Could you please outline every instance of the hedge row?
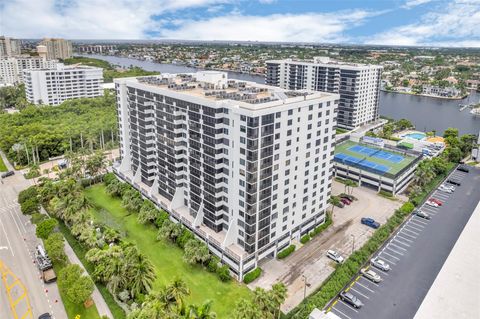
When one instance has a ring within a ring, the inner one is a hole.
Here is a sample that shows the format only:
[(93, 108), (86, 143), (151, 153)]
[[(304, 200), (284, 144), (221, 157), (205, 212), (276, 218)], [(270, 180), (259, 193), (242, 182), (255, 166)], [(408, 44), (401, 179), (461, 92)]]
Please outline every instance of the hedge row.
[(350, 281), (353, 276), (357, 274), (363, 264), (368, 261), (372, 254), (377, 251), (395, 230), (403, 221), (405, 217), (413, 211), (415, 207), (412, 203), (407, 202), (392, 215), (385, 224), (375, 231), (373, 235), (362, 248), (356, 251), (342, 264), (337, 266), (335, 270), (313, 294), (302, 302), (299, 306), (290, 312), (286, 318), (306, 318), (314, 308), (322, 308), (344, 288)]
[(260, 276), (262, 272), (262, 269), (259, 267), (256, 268), (248, 273), (244, 275), (244, 279), (243, 280), (245, 284), (248, 284), (252, 282)]
[(301, 236), (300, 242), (303, 244), (307, 243), (309, 241), (314, 237), (321, 233), (322, 232), (332, 224), (332, 219), (330, 215), (330, 213), (327, 213), (326, 219), (324, 223), (321, 225), (315, 228), (314, 230), (307, 234), (302, 237)]
[(291, 244), (293, 245), (291, 245), (278, 253), (277, 256), (278, 259), (283, 259), (285, 258), (295, 251), (295, 245)]

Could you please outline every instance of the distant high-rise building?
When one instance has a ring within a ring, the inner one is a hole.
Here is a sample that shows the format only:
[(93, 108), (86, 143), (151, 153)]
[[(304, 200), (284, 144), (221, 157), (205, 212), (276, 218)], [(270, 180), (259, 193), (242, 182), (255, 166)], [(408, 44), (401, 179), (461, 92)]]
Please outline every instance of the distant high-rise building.
[(226, 73), (205, 71), (189, 74), (162, 74), (161, 76), (115, 79), (116, 87), (120, 136), (121, 164), (113, 169), (121, 178), (130, 183), (158, 205), (169, 212), (172, 220), (181, 223), (206, 243), (211, 251), (222, 259), (239, 279), (258, 265), (259, 261), (280, 251), (324, 221), (331, 187), (338, 94), (309, 91), (293, 91), (255, 83), (228, 79)]
[(337, 125), (342, 128), (351, 129), (377, 120), (379, 116), (379, 94), (381, 79), (382, 66), (341, 62), (332, 60), (327, 57), (318, 57), (311, 61), (300, 61), (291, 59), (266, 61), (267, 67), (266, 84), (294, 90), (303, 89), (336, 93), (341, 94), (338, 109)]
[(64, 39), (56, 38), (45, 38), (39, 43), (40, 49), (38, 46), (36, 50), (44, 53), (45, 49), (40, 46), (46, 47), (46, 59), (66, 59), (71, 57), (73, 52), (72, 47), (72, 42)]
[(82, 66), (68, 66), (58, 63), (55, 69), (29, 70), (25, 70), (23, 76), (27, 100), (31, 103), (38, 104), (58, 105), (66, 100), (71, 99), (85, 97), (95, 97), (103, 95), (103, 90), (102, 86), (103, 80), (103, 69), (94, 67)]
[(23, 70), (47, 69), (56, 68), (57, 60), (46, 60), (40, 57), (22, 56), (17, 56), (11, 57), (0, 58), (0, 84), (15, 84), (23, 82)]
[(21, 54), (21, 44), (20, 40), (14, 39), (8, 37), (2, 36), (0, 36), (0, 57), (7, 57), (19, 55)]

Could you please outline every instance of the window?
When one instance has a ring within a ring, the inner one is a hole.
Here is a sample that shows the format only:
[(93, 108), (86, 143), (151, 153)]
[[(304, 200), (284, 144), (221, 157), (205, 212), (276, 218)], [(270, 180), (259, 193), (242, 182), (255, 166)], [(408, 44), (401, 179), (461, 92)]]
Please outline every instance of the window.
[(291, 110), (288, 110), (288, 115), (292, 115), (293, 114), (293, 110), (289, 109)]
[(292, 119), (290, 119), (287, 121), (287, 125), (290, 126), (292, 125)]

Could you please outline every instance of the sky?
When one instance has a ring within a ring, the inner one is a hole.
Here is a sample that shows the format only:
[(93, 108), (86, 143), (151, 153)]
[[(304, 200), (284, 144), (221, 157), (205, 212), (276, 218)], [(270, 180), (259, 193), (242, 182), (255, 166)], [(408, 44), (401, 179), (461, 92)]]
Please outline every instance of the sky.
[(284, 42), (305, 42), (347, 44), (363, 44), (462, 47), (480, 47), (480, 0), (270, 0), (0, 0), (0, 35), (23, 38), (61, 37), (69, 39), (157, 39)]

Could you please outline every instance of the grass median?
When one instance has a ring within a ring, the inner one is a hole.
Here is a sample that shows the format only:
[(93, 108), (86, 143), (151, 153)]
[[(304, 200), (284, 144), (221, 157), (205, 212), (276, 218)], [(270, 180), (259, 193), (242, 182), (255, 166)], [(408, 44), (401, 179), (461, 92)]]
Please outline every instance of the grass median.
[(126, 240), (135, 243), (140, 251), (146, 255), (155, 266), (157, 278), (152, 289), (157, 290), (163, 286), (170, 283), (176, 278), (180, 278), (184, 280), (191, 291), (191, 295), (186, 299), (187, 303), (201, 304), (208, 299), (213, 301), (213, 311), (217, 313), (218, 318), (229, 318), (237, 300), (250, 297), (250, 292), (247, 287), (234, 281), (226, 282), (221, 282), (215, 274), (208, 272), (200, 266), (187, 264), (183, 259), (183, 251), (173, 244), (163, 241), (157, 241), (157, 228), (150, 224), (140, 224), (137, 220), (137, 214), (131, 214), (121, 206), (121, 200), (107, 195), (104, 184), (98, 184), (85, 190), (86, 196), (93, 205), (92, 214), (97, 221), (116, 229), (124, 234)]
[(7, 170), (7, 168), (3, 160), (2, 156), (0, 156), (0, 172), (6, 172)]

